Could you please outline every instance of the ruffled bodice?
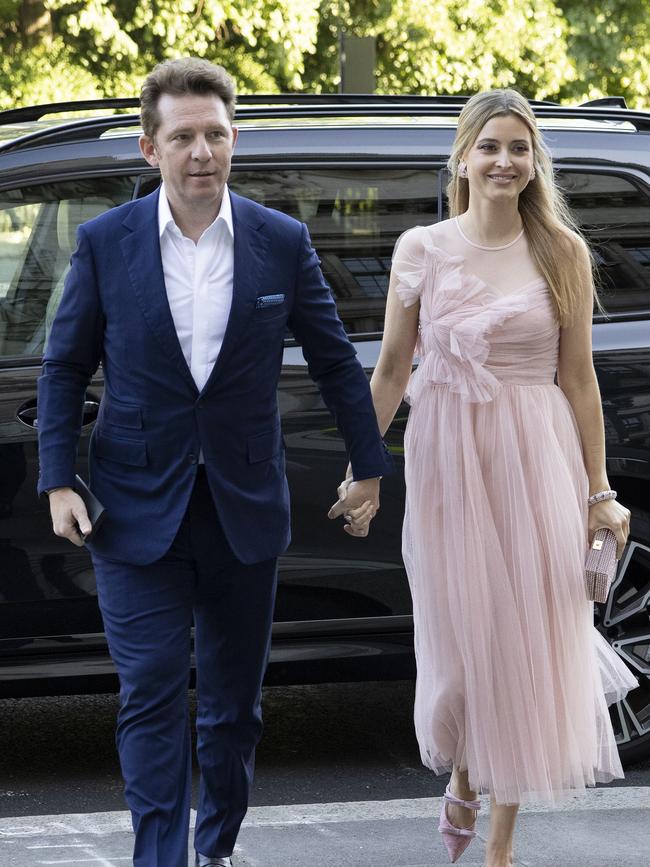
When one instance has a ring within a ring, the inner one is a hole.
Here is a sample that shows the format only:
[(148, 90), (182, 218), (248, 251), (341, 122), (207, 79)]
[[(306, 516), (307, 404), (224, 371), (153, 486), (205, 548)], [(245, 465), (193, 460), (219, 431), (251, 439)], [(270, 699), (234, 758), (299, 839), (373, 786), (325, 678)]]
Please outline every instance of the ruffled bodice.
[[(546, 283), (539, 276), (514, 290), (500, 292), (469, 270), (466, 256), (451, 255), (435, 244), (430, 229), (417, 226), (416, 255), (412, 239), (405, 252), (399, 244), (393, 263), (397, 294), (407, 307), (420, 300), (419, 335), (416, 350), (418, 365), (410, 380), (406, 397), (413, 404), (428, 383), (446, 385), (465, 401), (482, 403), (493, 399), (504, 383), (527, 385), (553, 381), (557, 363), (559, 332)], [(516, 316), (517, 322), (503, 326)]]

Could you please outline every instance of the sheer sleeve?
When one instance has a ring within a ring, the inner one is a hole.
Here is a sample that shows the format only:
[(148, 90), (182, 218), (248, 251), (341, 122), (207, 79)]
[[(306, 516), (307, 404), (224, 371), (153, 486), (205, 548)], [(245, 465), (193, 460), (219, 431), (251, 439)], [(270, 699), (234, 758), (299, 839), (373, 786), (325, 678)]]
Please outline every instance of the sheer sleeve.
[(418, 301), (423, 288), (427, 267), (425, 260), (425, 239), (424, 235), (426, 231), (424, 227), (414, 227), (401, 235), (398, 239), (395, 246), (392, 259), (392, 273), (396, 279), (395, 290), (405, 307), (410, 307)]

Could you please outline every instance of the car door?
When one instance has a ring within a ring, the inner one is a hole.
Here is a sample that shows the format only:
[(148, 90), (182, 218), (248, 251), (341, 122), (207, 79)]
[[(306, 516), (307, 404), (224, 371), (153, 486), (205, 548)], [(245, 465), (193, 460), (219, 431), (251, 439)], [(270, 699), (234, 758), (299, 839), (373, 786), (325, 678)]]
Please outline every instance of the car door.
[[(79, 224), (133, 197), (134, 183), (132, 176), (75, 179), (0, 190), (0, 660), (28, 653), (54, 641), (69, 647), (75, 633), (99, 633), (102, 629), (96, 603), (94, 577), (88, 553), (53, 535), (46, 501), (37, 497), (38, 458), (36, 385), (42, 357), (60, 298)], [(83, 417), (83, 431), (79, 446), (78, 471), (84, 473), (89, 436), (102, 394), (102, 378), (99, 372), (88, 389)], [(15, 677), (23, 676), (19, 666)]]
[[(401, 530), (404, 504), (403, 433), (408, 408), (402, 405), (386, 438), (395, 462), (395, 473), (382, 481), (381, 507), (367, 540), (352, 539), (343, 532), (341, 521), (329, 522), (326, 511), (336, 499), (336, 490), (347, 464), (344, 444), (308, 373), (301, 349), (288, 332), (279, 395), (292, 505), (292, 546), (280, 562), (280, 577), (275, 616), (275, 635), (326, 632), (337, 622), (337, 633), (353, 635), (360, 629), (410, 628), (411, 601), (401, 555)], [(281, 165), (254, 169), (238, 163), (228, 181), (233, 190), (306, 223), (347, 332), (369, 377), (379, 356), (392, 251), (398, 237), (413, 225), (434, 223), (438, 218), (438, 170), (430, 165), (414, 164), (370, 165), (348, 160), (343, 165)]]
[(650, 186), (648, 175), (635, 168), (627, 169), (583, 162), (572, 166), (564, 162), (558, 177), (568, 201), (595, 254), (600, 297), (606, 313), (595, 310), (593, 333), (594, 363), (601, 391), (606, 439), (608, 476), (622, 503), (632, 510), (630, 538), (606, 605), (595, 606), (596, 625), (639, 680), (639, 686), (612, 708), (612, 720), (621, 756), (629, 761), (647, 756), (650, 743), (650, 255)]

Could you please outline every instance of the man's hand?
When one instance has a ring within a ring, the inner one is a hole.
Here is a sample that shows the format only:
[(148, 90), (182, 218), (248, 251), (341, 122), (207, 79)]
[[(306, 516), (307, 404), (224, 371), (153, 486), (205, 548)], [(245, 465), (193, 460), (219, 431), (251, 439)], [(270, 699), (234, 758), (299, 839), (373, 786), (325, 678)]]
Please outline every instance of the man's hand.
[(370, 522), (375, 515), (379, 508), (379, 478), (373, 478), (355, 481), (350, 478), (346, 478), (337, 489), (339, 499), (331, 508), (328, 513), (328, 518), (333, 519), (341, 515), (345, 515), (346, 523), (344, 529), (348, 534), (357, 537), (367, 537)]
[(84, 545), (84, 536), (91, 532), (92, 526), (84, 503), (80, 496), (71, 488), (66, 487), (52, 490), (49, 495), (51, 513), (54, 533), (58, 536), (68, 539), (79, 547)]

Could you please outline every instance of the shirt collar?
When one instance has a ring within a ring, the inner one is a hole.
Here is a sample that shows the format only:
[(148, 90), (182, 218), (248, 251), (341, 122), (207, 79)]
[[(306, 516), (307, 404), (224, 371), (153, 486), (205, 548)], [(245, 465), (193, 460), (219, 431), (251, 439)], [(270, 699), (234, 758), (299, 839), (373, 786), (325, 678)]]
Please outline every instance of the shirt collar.
[[(158, 221), (159, 237), (161, 238), (167, 228), (177, 227), (173, 217), (167, 197), (164, 182), (161, 184), (158, 205)], [(229, 190), (227, 184), (225, 186), (219, 213), (211, 225), (205, 230), (212, 229), (220, 220), (224, 223), (229, 233), (231, 238), (234, 238), (234, 232), (232, 210)]]

